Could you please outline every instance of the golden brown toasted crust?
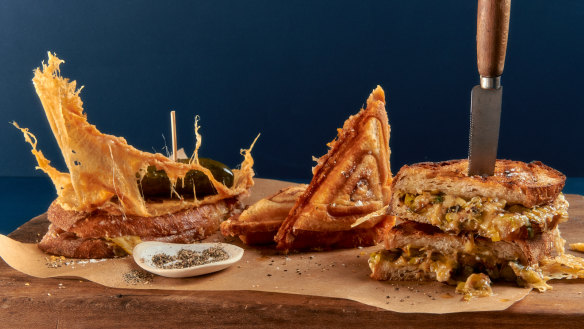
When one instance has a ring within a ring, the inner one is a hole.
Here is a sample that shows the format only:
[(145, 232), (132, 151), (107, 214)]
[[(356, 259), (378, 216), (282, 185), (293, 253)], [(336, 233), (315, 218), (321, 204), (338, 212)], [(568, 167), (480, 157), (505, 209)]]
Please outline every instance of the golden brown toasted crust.
[[(52, 203), (48, 211), (48, 219), (52, 223), (49, 230), (38, 245), (41, 250), (51, 254), (75, 258), (106, 258), (125, 255), (125, 251), (106, 239), (125, 236), (138, 236), (143, 241), (157, 241), (179, 243), (190, 243), (203, 239), (217, 231), (222, 220), (228, 216), (238, 204), (237, 199), (226, 199), (213, 204), (209, 204), (194, 208), (183, 210), (163, 216), (147, 217), (138, 216), (109, 214), (103, 211), (96, 211), (89, 213), (65, 210), (56, 202)], [(75, 218), (75, 223), (66, 229), (59, 227), (62, 222), (71, 222), (71, 218)]]
[(72, 258), (113, 258), (118, 254), (115, 245), (102, 239), (85, 239), (77, 237), (74, 233), (66, 232), (51, 224), (48, 231), (43, 237), (37, 246), (45, 253)]
[(242, 242), (248, 245), (263, 245), (274, 244), (274, 237), (277, 232), (277, 229), (272, 231), (258, 232), (250, 232), (238, 236)]
[(468, 176), (468, 159), (462, 159), (433, 163), (427, 162), (403, 166), (394, 178), (392, 185), (392, 207), (397, 201), (397, 196), (401, 193), (419, 193), (423, 191), (439, 191), (447, 194), (470, 198), (476, 196), (498, 198), (504, 200), (509, 204), (519, 204), (529, 208), (548, 203), (554, 200), (564, 187), (566, 176), (554, 169), (549, 167), (538, 161), (527, 163), (509, 160), (497, 160), (494, 175), (485, 177), (481, 176)]
[[(103, 238), (82, 238), (77, 236), (73, 233), (64, 231), (51, 224), (48, 231), (38, 245), (39, 249), (47, 253), (72, 258), (110, 258), (127, 255), (125, 251), (111, 242)], [(143, 241), (156, 241), (172, 243), (192, 243), (203, 239), (217, 230), (217, 227), (211, 230), (208, 226), (207, 228), (196, 228), (178, 233), (173, 235), (163, 236), (146, 236), (139, 238)]]
[[(389, 137), (390, 129), (385, 108), (385, 98), (383, 90), (378, 86), (367, 99), (367, 107), (346, 121), (335, 140), (329, 144), (330, 150), (317, 161), (317, 165), (313, 169), (313, 178), (306, 190), (300, 197), (281, 226), (276, 236), (277, 248), (286, 250), (310, 247), (315, 248), (331, 246), (339, 246), (343, 244), (335, 238), (328, 238), (335, 236), (371, 236), (363, 230), (371, 229), (373, 233), (377, 224), (388, 219), (387, 216), (379, 216), (360, 225), (358, 234), (351, 227), (359, 218), (379, 210), (388, 204), (391, 197), (390, 187), (391, 183)], [(362, 241), (368, 243), (377, 239), (363, 239), (355, 238), (346, 245), (354, 246), (357, 242)], [(314, 238), (308, 239), (301, 239), (309, 236)]]
[(264, 232), (277, 232), (284, 219), (268, 220), (260, 222), (252, 222), (240, 221), (237, 219), (241, 216), (237, 214), (233, 216), (228, 221), (221, 223), (221, 233), (225, 236), (230, 236), (245, 235), (249, 233)]
[[(236, 204), (236, 199), (226, 199), (213, 204), (209, 204), (194, 208), (188, 209), (165, 215), (150, 217), (143, 217), (132, 215), (125, 216), (98, 211), (87, 213), (63, 209), (57, 202), (53, 202), (48, 209), (47, 218), (56, 226), (68, 232), (74, 233), (78, 237), (87, 238), (117, 237), (130, 235), (143, 237), (148, 236), (158, 237), (172, 235), (195, 229), (202, 230), (209, 235), (217, 230), (220, 222), (230, 214)], [(68, 227), (61, 227), (61, 222), (69, 222), (71, 218), (76, 218), (76, 222)]]
[(236, 214), (221, 224), (221, 233), (225, 236), (239, 236), (242, 241), (247, 244), (267, 244), (274, 243), (274, 237), (279, 228), (298, 198), (305, 190), (308, 185), (300, 184), (287, 187), (268, 197), (260, 200), (246, 209), (240, 214)]
[[(257, 222), (251, 221), (239, 221), (241, 214), (236, 214), (227, 221), (221, 223), (220, 227), (221, 233), (225, 236), (238, 236), (241, 240), (243, 242), (249, 245), (264, 244), (270, 244), (274, 243), (274, 237), (282, 223), (284, 218), (276, 218), (272, 220), (266, 220)], [(271, 217), (266, 217), (264, 218), (268, 219)]]
[(344, 248), (354, 248), (362, 246), (372, 246), (382, 241), (388, 230), (392, 228), (395, 223), (395, 217), (391, 216), (383, 216), (383, 219), (374, 226), (370, 228), (361, 228), (357, 227), (351, 230), (339, 231), (311, 231), (298, 229), (286, 235), (284, 239), (291, 239), (291, 241), (284, 241), (292, 248), (287, 248), (286, 250), (294, 249), (295, 250), (321, 249), (325, 250), (329, 249)]

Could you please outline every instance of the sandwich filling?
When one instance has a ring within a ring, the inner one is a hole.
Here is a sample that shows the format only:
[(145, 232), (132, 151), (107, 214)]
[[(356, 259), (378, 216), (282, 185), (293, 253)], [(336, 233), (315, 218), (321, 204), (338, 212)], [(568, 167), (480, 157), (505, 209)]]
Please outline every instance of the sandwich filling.
[(491, 287), (491, 282), (490, 278), (486, 275), (482, 273), (476, 273), (470, 275), (465, 282), (458, 282), (455, 292), (464, 295), (463, 300), (468, 301), (474, 297), (487, 297), (493, 295)]
[(397, 214), (405, 219), (414, 219), (407, 214), (419, 215), (425, 222), (438, 227), (445, 232), (457, 233), (464, 232), (475, 232), (481, 236), (489, 238), (493, 241), (512, 240), (523, 234), (528, 239), (533, 239), (538, 232), (546, 231), (552, 229), (558, 224), (568, 220), (568, 203), (561, 192), (554, 201), (548, 204), (529, 208), (516, 204), (510, 204), (500, 198), (480, 197), (465, 198), (432, 191), (424, 191), (420, 193), (402, 193), (399, 199), (401, 208), (406, 209), (405, 214)]
[[(535, 288), (542, 292), (552, 288), (546, 281), (553, 279), (569, 279), (584, 278), (584, 259), (565, 253), (563, 246), (565, 242), (561, 237), (558, 229), (551, 230), (531, 241), (502, 242), (492, 242), (483, 238), (473, 239), (472, 235), (452, 236), (423, 228), (424, 224), (409, 223), (397, 225), (392, 231), (396, 238), (385, 241), (388, 249), (371, 253), (368, 263), (372, 271), (371, 277), (378, 280), (403, 280), (438, 281), (458, 286), (461, 293), (467, 298), (472, 295), (489, 293), (486, 283), (491, 280), (515, 281), (519, 286)], [(473, 274), (484, 274), (479, 277)]]
[(538, 265), (528, 266), (520, 264), (519, 258), (511, 259), (498, 258), (488, 252), (449, 254), (442, 253), (431, 248), (413, 248), (409, 245), (405, 247), (379, 251), (372, 254), (369, 259), (369, 266), (374, 273), (402, 273), (406, 270), (414, 275), (416, 280), (434, 280), (458, 286), (461, 282), (468, 282), (469, 277), (477, 273), (487, 274), (489, 278), (495, 280), (514, 281), (520, 286), (537, 288), (540, 292), (552, 288), (545, 282), (551, 278), (544, 275)]

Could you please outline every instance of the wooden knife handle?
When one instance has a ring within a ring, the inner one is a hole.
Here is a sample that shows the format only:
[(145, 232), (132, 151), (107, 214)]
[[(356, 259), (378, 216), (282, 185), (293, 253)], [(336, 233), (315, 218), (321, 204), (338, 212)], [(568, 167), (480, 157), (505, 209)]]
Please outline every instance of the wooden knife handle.
[(477, 62), (479, 74), (483, 77), (497, 77), (502, 75), (504, 67), (509, 28), (511, 0), (478, 0), (477, 23)]

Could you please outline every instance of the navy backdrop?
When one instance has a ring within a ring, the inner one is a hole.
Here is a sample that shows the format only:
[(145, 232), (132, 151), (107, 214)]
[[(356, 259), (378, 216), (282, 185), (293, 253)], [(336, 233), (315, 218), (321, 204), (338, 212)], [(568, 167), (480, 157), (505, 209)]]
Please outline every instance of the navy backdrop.
[[(161, 151), (169, 137), (169, 110), (177, 110), (179, 144), (189, 151), (193, 150), (193, 117), (200, 114), (203, 138), (202, 154), (235, 166), (240, 161), (239, 148), (247, 147), (258, 133), (262, 134), (253, 153), (258, 177), (304, 180), (311, 178), (312, 155), (319, 156), (326, 152), (325, 144), (336, 136), (336, 130), (350, 114), (356, 113), (377, 83), (386, 90), (390, 122), (393, 172), (406, 163), (467, 157), (470, 91), (478, 80), (475, 45), (476, 1), (256, 1), (0, 1), (0, 143), (3, 155), (0, 159), (0, 176), (24, 176), (43, 175), (34, 171), (34, 160), (20, 133), (8, 123), (14, 120), (37, 135), (40, 149), (60, 168), (64, 168), (62, 159), (31, 82), (33, 68), (38, 67), (49, 49), (66, 61), (61, 72), (86, 87), (81, 94), (89, 120), (103, 132), (122, 136), (139, 149)], [(537, 158), (571, 176), (584, 176), (582, 134), (584, 99), (581, 80), (584, 75), (584, 3), (580, 0), (515, 0), (512, 5), (509, 43), (505, 70), (502, 121), (499, 157), (529, 161)]]

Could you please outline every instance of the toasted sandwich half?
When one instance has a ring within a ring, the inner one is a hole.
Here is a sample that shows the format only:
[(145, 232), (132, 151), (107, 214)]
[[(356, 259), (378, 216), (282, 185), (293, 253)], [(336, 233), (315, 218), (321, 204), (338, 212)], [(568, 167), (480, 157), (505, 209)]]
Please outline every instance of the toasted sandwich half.
[(221, 233), (225, 236), (237, 236), (245, 243), (249, 245), (270, 244), (274, 243), (274, 237), (290, 211), (297, 201), (300, 196), (306, 190), (307, 184), (300, 184), (287, 187), (268, 197), (260, 200), (247, 208), (242, 212), (238, 214), (234, 214), (231, 218), (221, 223)]
[(392, 184), (391, 213), (399, 218), (433, 225), (448, 233), (470, 232), (495, 241), (514, 241), (518, 239), (532, 239), (544, 232), (552, 230), (560, 223), (568, 219), (568, 203), (561, 192), (566, 180), (564, 175), (540, 162), (527, 163), (508, 160), (497, 160), (494, 175), (486, 177), (476, 176), (468, 176), (468, 159), (431, 163), (422, 163), (401, 167)]
[(584, 260), (564, 253), (564, 242), (559, 233), (558, 224), (568, 220), (568, 203), (561, 192), (566, 176), (540, 162), (525, 163), (517, 161), (497, 160), (495, 174), (487, 177), (475, 176), (469, 177), (467, 173), (468, 160), (453, 160), (439, 163), (423, 163), (402, 167), (392, 182), (392, 198), (389, 212), (404, 221), (390, 230), (385, 238), (385, 250), (373, 253), (369, 260), (372, 278), (380, 280), (434, 280), (442, 282), (458, 283), (467, 298), (475, 285), (490, 289), (488, 278), (516, 281), (521, 285), (534, 287), (543, 292), (551, 287), (545, 282), (551, 278), (569, 278), (584, 277)]
[(51, 224), (49, 230), (38, 245), (41, 250), (52, 254), (77, 258), (97, 258), (121, 256), (131, 252), (134, 245), (143, 240), (190, 243), (201, 239), (218, 230), (220, 222), (229, 217), (237, 207), (240, 198), (248, 194), (253, 182), (253, 159), (250, 154), (251, 148), (242, 152), (244, 159), (238, 170), (232, 170), (229, 181), (224, 174), (226, 168), (218, 168), (218, 162), (205, 161), (197, 156), (201, 141), (196, 122), (197, 145), (192, 157), (184, 162), (174, 161), (159, 153), (150, 153), (141, 151), (128, 144), (124, 138), (101, 133), (96, 127), (88, 122), (76, 82), (60, 76), (60, 65), (64, 62), (49, 52), (48, 62), (35, 70), (33, 83), (43, 106), (47, 118), (67, 166), (68, 172), (62, 172), (51, 166), (49, 161), (37, 147), (37, 139), (27, 129), (18, 127), (29, 144), (41, 170), (48, 174), (56, 188), (58, 196), (49, 208), (47, 216)]
[[(390, 191), (391, 177), (389, 156), (390, 152), (389, 145), (390, 129), (385, 108), (385, 95), (381, 87), (377, 87), (368, 98), (366, 107), (357, 114), (350, 117), (339, 131), (336, 139), (329, 144), (330, 148), (327, 154), (317, 160), (317, 164), (313, 169), (313, 177), (309, 185), (291, 210), (275, 237), (278, 249), (343, 248), (372, 245), (380, 241), (385, 230), (394, 224), (393, 216), (386, 215), (385, 210), (391, 196)], [(365, 216), (370, 216), (368, 220), (355, 227), (353, 223)]]

